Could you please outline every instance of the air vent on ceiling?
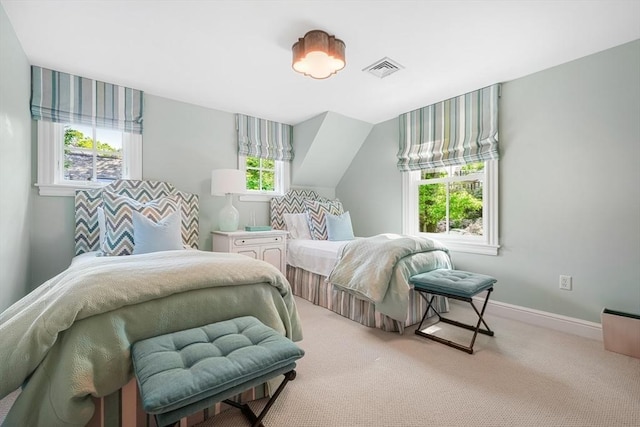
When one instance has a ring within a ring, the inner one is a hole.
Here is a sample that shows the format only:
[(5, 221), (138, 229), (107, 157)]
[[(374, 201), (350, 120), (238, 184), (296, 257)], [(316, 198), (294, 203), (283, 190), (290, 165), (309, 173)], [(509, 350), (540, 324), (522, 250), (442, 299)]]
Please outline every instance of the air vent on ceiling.
[(383, 78), (405, 67), (387, 57), (385, 57), (382, 59), (377, 61), (373, 64), (361, 70), (367, 72), (379, 78)]

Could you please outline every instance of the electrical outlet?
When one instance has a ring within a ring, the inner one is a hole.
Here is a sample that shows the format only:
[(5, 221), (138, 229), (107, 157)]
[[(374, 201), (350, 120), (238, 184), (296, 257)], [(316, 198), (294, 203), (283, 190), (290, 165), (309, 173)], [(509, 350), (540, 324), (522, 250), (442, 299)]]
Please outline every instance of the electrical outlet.
[(567, 275), (560, 275), (559, 280), (559, 288), (563, 290), (572, 290), (572, 277)]

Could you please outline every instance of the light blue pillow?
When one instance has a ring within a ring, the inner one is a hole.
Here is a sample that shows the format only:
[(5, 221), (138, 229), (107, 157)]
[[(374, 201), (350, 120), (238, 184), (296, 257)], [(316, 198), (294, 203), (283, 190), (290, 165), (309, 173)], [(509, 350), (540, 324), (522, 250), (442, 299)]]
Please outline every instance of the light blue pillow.
[(348, 211), (340, 215), (333, 215), (328, 213), (325, 215), (326, 221), (326, 227), (328, 236), (328, 240), (332, 241), (353, 240), (354, 236), (350, 215)]
[(157, 223), (137, 211), (133, 211), (132, 222), (133, 222), (134, 244), (133, 255), (154, 252), (172, 250), (183, 249), (181, 230), (181, 215), (180, 211), (176, 211), (157, 222)]

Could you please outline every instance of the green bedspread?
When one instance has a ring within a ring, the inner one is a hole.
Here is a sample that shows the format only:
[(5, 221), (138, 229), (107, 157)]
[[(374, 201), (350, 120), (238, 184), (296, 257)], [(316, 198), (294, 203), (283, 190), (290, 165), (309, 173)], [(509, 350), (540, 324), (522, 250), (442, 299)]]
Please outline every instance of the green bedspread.
[(129, 350), (131, 344), (141, 339), (246, 315), (252, 315), (294, 341), (302, 340), (302, 332), (294, 300), (288, 283), (279, 270), (269, 264), (240, 255), (186, 250), (117, 257), (80, 256), (68, 269), (48, 281), (0, 314), (0, 399), (23, 385), (22, 391), (2, 425), (55, 426), (85, 425), (92, 416), (94, 408), (91, 396), (100, 397), (108, 395), (125, 385), (133, 376)]
[(327, 279), (334, 287), (355, 295), (359, 298), (374, 303), (377, 311), (402, 322), (407, 316), (410, 286), (408, 282), (410, 277), (416, 274), (440, 268), (453, 268), (447, 248), (435, 240), (411, 236), (387, 233), (369, 237), (352, 240), (343, 247), (336, 265)]

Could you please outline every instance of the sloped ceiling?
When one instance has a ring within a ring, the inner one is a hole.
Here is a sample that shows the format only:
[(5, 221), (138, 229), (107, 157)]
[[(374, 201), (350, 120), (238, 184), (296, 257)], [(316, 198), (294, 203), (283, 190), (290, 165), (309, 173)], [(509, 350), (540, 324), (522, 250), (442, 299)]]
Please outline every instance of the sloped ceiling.
[(291, 172), (291, 186), (306, 187), (316, 187), (335, 188), (373, 127), (370, 123), (351, 118), (332, 112), (325, 113), (294, 126), (293, 135), (295, 154)]

